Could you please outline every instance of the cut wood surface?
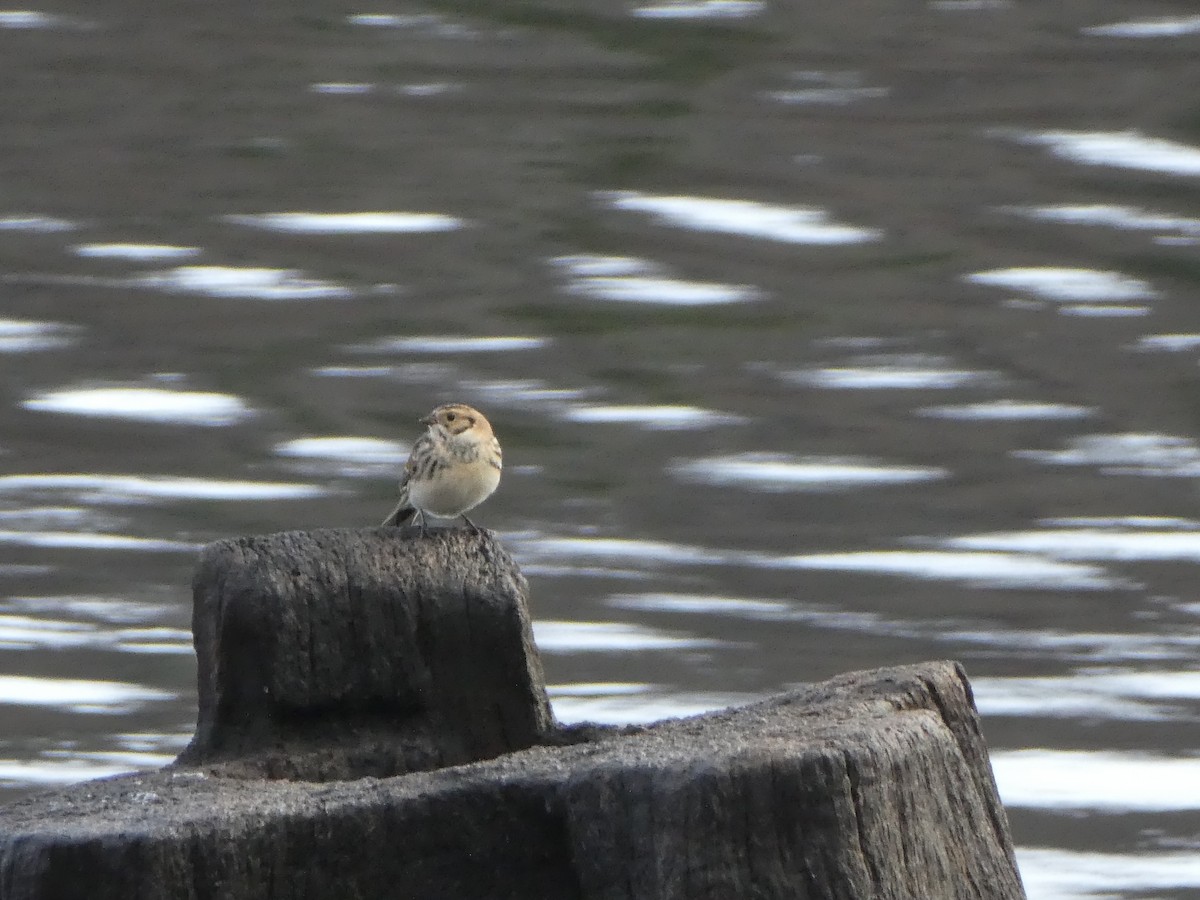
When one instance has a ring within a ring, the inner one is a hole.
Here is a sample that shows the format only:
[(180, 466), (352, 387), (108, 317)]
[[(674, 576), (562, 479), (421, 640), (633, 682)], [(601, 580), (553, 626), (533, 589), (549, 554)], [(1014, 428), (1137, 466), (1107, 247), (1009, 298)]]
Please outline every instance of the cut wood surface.
[(525, 609), (524, 581), (491, 535), (370, 529), (287, 534), (218, 543), (205, 552), (194, 586), (201, 704), (196, 738), (174, 768), (83, 784), (25, 799), (0, 810), (0, 899), (67, 898), (314, 898), (680, 900), (743, 898), (980, 898), (1011, 900), (1024, 897), (968, 682), (957, 663), (939, 662), (850, 674), (743, 708), (639, 728), (557, 727), (551, 721)]

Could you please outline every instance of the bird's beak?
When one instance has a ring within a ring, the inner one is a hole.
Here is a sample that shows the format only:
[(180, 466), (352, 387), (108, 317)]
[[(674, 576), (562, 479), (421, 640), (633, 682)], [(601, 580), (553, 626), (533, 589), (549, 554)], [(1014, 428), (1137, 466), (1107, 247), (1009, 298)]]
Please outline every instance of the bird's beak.
[(420, 424), (428, 426), (435, 424), (436, 418), (432, 415), (428, 415), (417, 420)]

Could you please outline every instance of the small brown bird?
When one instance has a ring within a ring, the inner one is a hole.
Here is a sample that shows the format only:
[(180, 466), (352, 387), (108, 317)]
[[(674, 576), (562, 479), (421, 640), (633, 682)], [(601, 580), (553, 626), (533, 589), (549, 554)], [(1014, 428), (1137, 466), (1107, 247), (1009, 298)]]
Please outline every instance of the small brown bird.
[(474, 408), (460, 403), (441, 404), (419, 422), (429, 427), (414, 445), (400, 478), (400, 497), (396, 508), (383, 522), (383, 526), (400, 526), (412, 520), (424, 530), (426, 515), (451, 519), (461, 516), (472, 529), (479, 530), (465, 513), (481, 503), (494, 492), (500, 481), (502, 465), (501, 447), (486, 417)]

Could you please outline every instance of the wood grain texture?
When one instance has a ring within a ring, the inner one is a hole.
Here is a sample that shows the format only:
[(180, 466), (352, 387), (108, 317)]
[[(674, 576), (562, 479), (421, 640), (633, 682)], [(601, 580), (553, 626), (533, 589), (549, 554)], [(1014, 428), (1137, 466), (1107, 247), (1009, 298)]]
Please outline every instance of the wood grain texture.
[(854, 673), (746, 707), (643, 727), (555, 726), (549, 714), (518, 570), (491, 536), (457, 532), (421, 537), (398, 528), (285, 534), (223, 542), (205, 552), (196, 577), (196, 642), (200, 660), (200, 713), (196, 738), (175, 766), (153, 773), (118, 777), (27, 798), (0, 810), (0, 897), (4, 900), (125, 900), (136, 898), (512, 900), (852, 900), (1016, 900), (1024, 896), (967, 679), (957, 663), (942, 662)]
[(194, 580), (193, 628), (198, 662), (199, 712), (195, 737), (180, 759), (185, 764), (226, 763), (226, 772), (324, 780), (372, 775), (383, 776), (477, 760), (533, 745), (550, 726), (551, 718), (527, 611), (525, 581), (509, 556), (490, 534), (458, 529), (421, 534), (415, 529), (380, 528), (283, 533), (218, 542), (203, 552)]

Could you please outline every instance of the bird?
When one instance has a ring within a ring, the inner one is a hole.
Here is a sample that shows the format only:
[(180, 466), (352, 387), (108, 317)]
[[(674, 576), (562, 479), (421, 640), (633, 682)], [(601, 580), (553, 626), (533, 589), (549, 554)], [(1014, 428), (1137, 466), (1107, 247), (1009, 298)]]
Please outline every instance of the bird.
[(438, 406), (418, 421), (428, 428), (414, 444), (399, 480), (400, 495), (398, 504), (383, 522), (382, 526), (400, 526), (412, 521), (426, 533), (426, 515), (453, 519), (460, 516), (472, 530), (479, 532), (478, 528), (465, 514), (488, 498), (496, 489), (501, 478), (502, 449), (487, 418), (471, 406), (461, 403), (446, 403)]

